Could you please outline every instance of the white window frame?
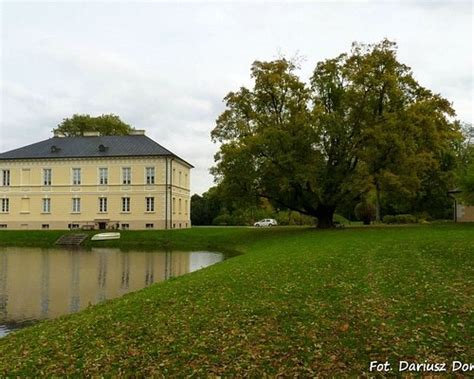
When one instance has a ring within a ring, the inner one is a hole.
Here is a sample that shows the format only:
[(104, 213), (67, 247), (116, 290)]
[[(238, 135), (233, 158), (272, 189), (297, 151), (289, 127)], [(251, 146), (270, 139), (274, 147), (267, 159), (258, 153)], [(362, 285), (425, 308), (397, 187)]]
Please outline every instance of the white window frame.
[(100, 197), (99, 200), (99, 213), (107, 213), (108, 209), (107, 211), (108, 205), (108, 201), (106, 197)]
[(102, 167), (98, 169), (98, 179), (99, 185), (108, 185), (108, 168), (104, 167)]
[(151, 196), (147, 196), (146, 199), (146, 212), (155, 212), (155, 198)]
[(72, 180), (72, 185), (81, 185), (82, 180), (81, 176), (81, 168), (72, 168), (71, 178)]
[(10, 209), (10, 205), (9, 198), (3, 198), (1, 199), (1, 203), (0, 212), (3, 213), (9, 213)]
[(2, 172), (2, 186), (6, 187), (9, 186), (10, 186), (10, 178), (11, 180), (10, 173), (10, 169), (3, 169)]
[(155, 184), (156, 180), (156, 172), (155, 167), (146, 167), (145, 172), (145, 181), (147, 185), (151, 185)]
[(51, 198), (43, 198), (42, 201), (42, 213), (51, 213)]
[(131, 184), (132, 176), (132, 171), (131, 167), (122, 167), (122, 184), (125, 185), (129, 185)]
[(51, 186), (52, 182), (52, 169), (50, 168), (44, 168), (43, 171), (43, 185), (46, 186)]
[(130, 211), (130, 206), (131, 200), (130, 202), (130, 197), (126, 196), (125, 196), (123, 197), (122, 198), (122, 212), (125, 213), (129, 213)]
[(72, 198), (72, 213), (80, 213), (81, 211), (81, 198), (74, 197), (76, 198)]

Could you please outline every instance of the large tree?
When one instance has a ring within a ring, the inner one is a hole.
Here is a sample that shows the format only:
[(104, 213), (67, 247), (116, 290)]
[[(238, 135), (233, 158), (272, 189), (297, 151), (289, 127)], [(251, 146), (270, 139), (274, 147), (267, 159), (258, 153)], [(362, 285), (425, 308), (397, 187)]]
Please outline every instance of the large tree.
[[(367, 180), (375, 189), (376, 220), (380, 222), (381, 214), (380, 207), (382, 190), (396, 192), (415, 197), (422, 185), (424, 178), (434, 170), (439, 170), (441, 161), (446, 159), (446, 155), (454, 156), (454, 145), (460, 137), (458, 124), (451, 121), (454, 112), (448, 101), (419, 85), (413, 77), (410, 68), (398, 61), (396, 55), (396, 43), (384, 40), (378, 44), (372, 45), (354, 44), (350, 54), (343, 54), (335, 59), (319, 63), (316, 68), (312, 80), (316, 104), (320, 104), (321, 110), (318, 114), (332, 138), (329, 144), (330, 148), (334, 148), (334, 141), (347, 143), (347, 147), (338, 153), (362, 164), (368, 175)], [(336, 127), (338, 131), (331, 131)]]
[(271, 62), (254, 62), (251, 71), (254, 84), (252, 89), (243, 88), (226, 96), (225, 100), (227, 108), (220, 116), (212, 133), (213, 140), (221, 143), (213, 172), (221, 186), (236, 197), (252, 200), (262, 197), (269, 199), (273, 204), (316, 217), (320, 228), (333, 226), (333, 215), (338, 205), (374, 189), (379, 206), (382, 190), (398, 190), (416, 194), (426, 173), (436, 168), (439, 157), (448, 153), (459, 136), (457, 123), (450, 121), (454, 113), (446, 100), (422, 87), (415, 81), (409, 68), (397, 61), (395, 43), (385, 40), (378, 44), (369, 45), (354, 44), (350, 53), (318, 63), (308, 86), (295, 75), (295, 65), (284, 58)]
[(121, 120), (119, 116), (112, 114), (105, 114), (94, 117), (87, 114), (75, 114), (70, 118), (66, 118), (59, 124), (57, 128), (53, 129), (53, 132), (62, 134), (66, 136), (82, 136), (86, 132), (99, 132), (100, 135), (129, 135), (133, 129), (131, 126)]

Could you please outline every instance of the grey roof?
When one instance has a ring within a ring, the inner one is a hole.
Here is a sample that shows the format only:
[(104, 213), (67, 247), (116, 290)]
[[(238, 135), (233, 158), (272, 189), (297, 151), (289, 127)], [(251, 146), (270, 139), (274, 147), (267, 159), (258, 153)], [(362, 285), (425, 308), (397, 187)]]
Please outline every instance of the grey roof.
[(104, 136), (82, 137), (55, 137), (23, 147), (9, 151), (0, 154), (0, 160), (33, 159), (81, 158), (92, 157), (121, 157), (144, 156), (164, 156), (175, 157), (192, 167), (191, 165), (145, 135), (129, 135), (125, 136)]

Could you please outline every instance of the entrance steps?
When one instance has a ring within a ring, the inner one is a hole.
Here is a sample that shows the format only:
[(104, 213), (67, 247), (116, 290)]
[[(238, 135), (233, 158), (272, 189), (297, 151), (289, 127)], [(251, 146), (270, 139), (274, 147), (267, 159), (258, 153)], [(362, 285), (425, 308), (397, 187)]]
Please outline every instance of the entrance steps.
[(57, 245), (67, 245), (78, 246), (82, 244), (87, 238), (88, 236), (85, 234), (65, 234), (67, 235), (63, 235), (54, 243)]

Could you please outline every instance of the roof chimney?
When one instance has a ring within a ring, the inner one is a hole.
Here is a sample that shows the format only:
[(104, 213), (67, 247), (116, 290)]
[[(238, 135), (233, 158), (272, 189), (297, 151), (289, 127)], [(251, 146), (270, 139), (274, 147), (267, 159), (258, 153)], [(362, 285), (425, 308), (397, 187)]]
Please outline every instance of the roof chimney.
[(100, 136), (100, 133), (97, 131), (87, 131), (83, 133), (83, 136), (86, 137), (96, 137)]
[(145, 135), (145, 130), (141, 129), (135, 129), (130, 132), (130, 135), (134, 135), (136, 136), (141, 135)]

